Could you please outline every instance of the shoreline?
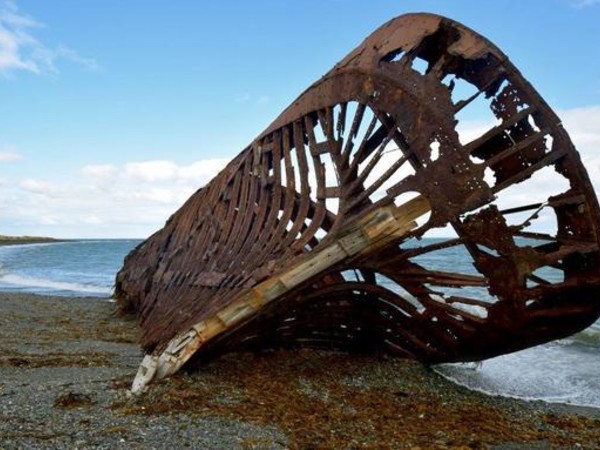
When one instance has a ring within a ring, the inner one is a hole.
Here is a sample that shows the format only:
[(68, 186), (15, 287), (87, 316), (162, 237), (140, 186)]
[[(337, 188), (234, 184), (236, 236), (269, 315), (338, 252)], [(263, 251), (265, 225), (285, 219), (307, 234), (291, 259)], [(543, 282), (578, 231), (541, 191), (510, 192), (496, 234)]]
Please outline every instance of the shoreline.
[(35, 244), (46, 243), (55, 243), (75, 241), (72, 239), (58, 239), (46, 237), (18, 237), (0, 236), (0, 246), (21, 245)]
[(487, 395), (457, 385), (430, 369), (415, 362), (393, 358), (308, 350), (226, 355), (193, 372), (179, 374), (151, 385), (150, 390), (139, 397), (129, 398), (127, 392), (142, 357), (139, 347), (137, 321), (116, 316), (116, 305), (102, 298), (58, 297), (0, 292), (0, 418), (0, 448), (110, 448), (124, 444), (131, 448), (170, 448), (188, 446), (199, 448), (479, 448), (499, 449), (600, 448), (600, 409)]
[(530, 398), (520, 397), (516, 395), (498, 394), (481, 389), (468, 386), (468, 384), (455, 380), (439, 371), (434, 368), (431, 369), (447, 381), (470, 391), (478, 393), (488, 397), (496, 397), (528, 403), (539, 403), (543, 405), (547, 405), (549, 409), (559, 411), (564, 411), (586, 415), (593, 417), (597, 416), (600, 417), (600, 407), (588, 404), (583, 404), (568, 402), (560, 402), (552, 401), (536, 398)]

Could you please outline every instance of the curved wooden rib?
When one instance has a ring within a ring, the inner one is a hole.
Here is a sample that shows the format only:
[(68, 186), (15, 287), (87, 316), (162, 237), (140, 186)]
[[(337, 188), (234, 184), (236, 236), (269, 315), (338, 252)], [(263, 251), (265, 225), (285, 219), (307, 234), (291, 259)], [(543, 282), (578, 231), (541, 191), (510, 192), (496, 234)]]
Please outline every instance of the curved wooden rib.
[[(261, 135), (206, 186), (192, 196), (162, 229), (129, 254), (117, 278), (115, 295), (121, 308), (136, 311), (143, 329), (142, 344), (148, 353), (132, 389), (140, 392), (153, 377), (167, 376), (191, 358), (198, 361), (232, 350), (298, 346), (324, 346), (346, 349), (379, 349), (428, 362), (478, 360), (560, 338), (586, 327), (600, 316), (599, 208), (591, 183), (560, 120), (500, 50), (468, 28), (445, 18), (424, 13), (397, 17), (381, 27), (296, 100)], [(463, 113), (489, 113), (491, 127), (474, 140), (457, 131)], [(414, 240), (442, 227), (456, 235), (452, 239)], [(470, 259), (473, 266), (439, 267), (440, 257)]]

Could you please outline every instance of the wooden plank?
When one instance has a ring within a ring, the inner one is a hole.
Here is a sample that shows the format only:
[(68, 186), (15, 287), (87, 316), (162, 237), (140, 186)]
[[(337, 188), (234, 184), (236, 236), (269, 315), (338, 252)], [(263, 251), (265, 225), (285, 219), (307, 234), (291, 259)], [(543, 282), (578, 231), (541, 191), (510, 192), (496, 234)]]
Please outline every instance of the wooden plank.
[(339, 198), (341, 195), (341, 190), (339, 186), (329, 186), (324, 188), (324, 194), (325, 198)]
[(235, 324), (247, 317), (257, 310), (251, 305), (244, 300), (244, 301), (230, 305), (217, 313), (217, 317), (222, 321), (226, 328), (230, 327)]
[(348, 255), (352, 255), (356, 254), (362, 250), (368, 243), (368, 237), (363, 234), (362, 230), (359, 229), (343, 237), (338, 240), (339, 245), (341, 246)]
[(323, 141), (321, 142), (317, 142), (312, 145), (310, 145), (310, 151), (313, 156), (317, 156), (323, 154), (328, 154), (330, 151), (329, 141)]
[(289, 290), (297, 286), (303, 282), (316, 275), (348, 256), (342, 247), (336, 242), (325, 249), (317, 253), (306, 261), (302, 262), (279, 277), (280, 282)]

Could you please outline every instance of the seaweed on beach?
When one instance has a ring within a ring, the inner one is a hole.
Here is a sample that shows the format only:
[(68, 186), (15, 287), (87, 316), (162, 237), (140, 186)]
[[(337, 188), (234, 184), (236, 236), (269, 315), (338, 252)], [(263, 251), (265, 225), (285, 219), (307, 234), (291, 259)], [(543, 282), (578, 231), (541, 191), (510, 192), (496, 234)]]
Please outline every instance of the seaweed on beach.
[(523, 408), (507, 408), (502, 399), (490, 398), (452, 385), (417, 363), (327, 352), (302, 351), (298, 352), (277, 352), (259, 356), (232, 354), (210, 363), (202, 371), (160, 382), (144, 396), (116, 402), (110, 407), (119, 415), (155, 417), (184, 413), (199, 417), (216, 416), (235, 421), (248, 421), (265, 426), (274, 425), (289, 437), (286, 447), (294, 449), (319, 448), (461, 448), (482, 449), (513, 442), (520, 444), (519, 448), (564, 448), (597, 441), (600, 437), (600, 419), (580, 416), (566, 416)]
[(95, 403), (90, 395), (81, 393), (68, 392), (57, 397), (54, 403), (54, 407), (65, 408), (70, 409), (74, 408), (89, 407)]
[[(133, 343), (118, 344), (91, 336), (73, 348), (72, 333), (80, 334), (111, 316), (114, 306), (108, 302), (17, 294), (1, 294), (0, 309), (13, 317), (0, 327), (3, 357), (14, 358), (15, 365), (0, 365), (0, 447), (5, 448), (143, 448), (161, 447), (166, 442), (177, 448), (366, 448), (472, 448), (527, 449), (600, 448), (600, 414), (597, 410), (488, 396), (454, 385), (420, 364), (395, 358), (311, 350), (253, 353), (232, 353), (210, 362), (201, 371), (181, 372), (174, 377), (160, 381), (144, 396), (131, 397), (127, 394), (140, 352)], [(80, 355), (101, 355), (109, 360), (111, 366), (74, 364), (33, 367), (22, 362), (33, 360), (32, 352), (52, 354), (81, 361)], [(29, 317), (36, 314), (46, 318), (37, 331), (45, 336), (42, 342), (22, 331), (31, 326)], [(113, 332), (117, 335), (136, 334), (135, 322), (114, 318)], [(80, 318), (68, 324), (63, 321), (63, 308)], [(65, 348), (70, 348), (75, 354), (64, 354)]]

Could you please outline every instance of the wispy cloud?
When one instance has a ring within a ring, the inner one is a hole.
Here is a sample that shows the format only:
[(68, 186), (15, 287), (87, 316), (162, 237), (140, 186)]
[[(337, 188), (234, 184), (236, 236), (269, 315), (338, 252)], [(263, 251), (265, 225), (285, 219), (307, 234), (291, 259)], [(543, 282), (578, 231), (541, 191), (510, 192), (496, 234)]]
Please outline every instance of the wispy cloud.
[(11, 0), (0, 0), (0, 74), (6, 75), (18, 71), (25, 71), (37, 74), (46, 73), (55, 74), (59, 72), (58, 61), (62, 60), (71, 62), (89, 71), (96, 71), (101, 68), (94, 59), (81, 56), (74, 50), (63, 45), (53, 46), (48, 46), (34, 36), (34, 32), (45, 26), (26, 14), (20, 12), (15, 2)]
[(24, 190), (28, 192), (45, 196), (50, 197), (56, 197), (60, 194), (60, 190), (58, 186), (51, 182), (45, 180), (41, 180), (32, 178), (27, 179), (23, 180), (19, 183), (19, 187)]
[(11, 151), (0, 151), (0, 162), (8, 162), (20, 160), (23, 158), (21, 154)]
[(249, 94), (245, 93), (235, 98), (234, 101), (237, 103), (244, 103), (250, 101), (251, 97)]
[(94, 58), (84, 57), (80, 55), (75, 51), (67, 47), (59, 46), (55, 53), (56, 58), (63, 58), (68, 60), (91, 72), (97, 72), (102, 70), (102, 68), (98, 62)]
[(600, 0), (570, 0), (570, 2), (571, 6), (576, 7), (574, 8), (580, 9), (597, 5), (600, 5)]
[(180, 164), (169, 160), (135, 161), (120, 165), (112, 164), (87, 164), (76, 173), (65, 176), (61, 181), (32, 177), (19, 180), (0, 179), (0, 218), (11, 224), (21, 224), (22, 228), (15, 233), (40, 233), (60, 236), (127, 237), (143, 237), (160, 228), (171, 214), (192, 194), (216, 175), (228, 162), (229, 158), (199, 160), (188, 164)]
[(254, 97), (247, 93), (244, 94), (239, 96), (233, 99), (237, 103), (255, 103), (259, 105), (262, 105), (270, 102), (270, 97), (266, 95), (262, 95), (258, 97)]

